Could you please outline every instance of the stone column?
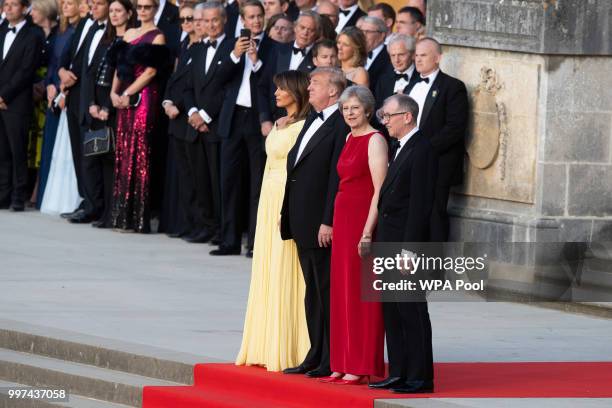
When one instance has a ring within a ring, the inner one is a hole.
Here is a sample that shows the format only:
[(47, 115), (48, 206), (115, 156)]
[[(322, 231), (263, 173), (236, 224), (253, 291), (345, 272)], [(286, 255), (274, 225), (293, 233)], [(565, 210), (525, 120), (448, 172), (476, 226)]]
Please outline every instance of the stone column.
[(442, 70), (463, 80), (470, 95), (472, 124), (467, 140), (466, 183), (451, 196), (449, 211), (452, 215), (451, 239), (459, 241), (489, 242), (612, 241), (612, 32), (612, 3), (608, 0), (436, 0), (428, 3), (428, 32), (445, 46)]

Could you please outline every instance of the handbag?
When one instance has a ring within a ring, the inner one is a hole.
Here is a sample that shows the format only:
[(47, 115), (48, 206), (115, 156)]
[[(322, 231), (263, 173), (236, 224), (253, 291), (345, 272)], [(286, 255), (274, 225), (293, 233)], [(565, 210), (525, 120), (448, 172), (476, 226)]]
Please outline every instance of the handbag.
[(83, 144), (83, 154), (87, 157), (107, 154), (114, 151), (115, 147), (115, 141), (114, 132), (111, 127), (107, 126), (98, 130), (90, 130), (85, 133)]

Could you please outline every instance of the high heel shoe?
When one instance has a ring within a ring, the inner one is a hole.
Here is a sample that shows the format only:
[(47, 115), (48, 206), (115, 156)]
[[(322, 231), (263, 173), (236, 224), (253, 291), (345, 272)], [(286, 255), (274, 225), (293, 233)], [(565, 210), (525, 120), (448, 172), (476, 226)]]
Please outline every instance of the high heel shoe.
[(342, 379), (338, 381), (333, 382), (333, 384), (344, 385), (356, 385), (365, 384), (363, 383), (369, 384), (370, 380), (369, 376), (362, 376), (358, 378), (353, 380), (346, 380)]
[(329, 376), (321, 378), (318, 379), (319, 382), (326, 383), (335, 383), (342, 380), (342, 375), (338, 376)]

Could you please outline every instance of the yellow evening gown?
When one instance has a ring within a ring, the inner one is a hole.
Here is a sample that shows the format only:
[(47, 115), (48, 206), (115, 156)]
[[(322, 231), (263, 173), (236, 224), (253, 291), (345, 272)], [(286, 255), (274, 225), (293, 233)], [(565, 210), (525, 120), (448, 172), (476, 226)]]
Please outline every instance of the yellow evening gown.
[(302, 362), (310, 347), (304, 305), (305, 285), (294, 240), (282, 241), (278, 225), (285, 188), (287, 154), (294, 144), (304, 124), (303, 120), (282, 129), (274, 127), (266, 139), (265, 145), (267, 160), (263, 178), (257, 216), (257, 224), (255, 237), (250, 288), (245, 319), (241, 348), (236, 359), (236, 365), (264, 365), (268, 371), (280, 371), (286, 368), (296, 366)]

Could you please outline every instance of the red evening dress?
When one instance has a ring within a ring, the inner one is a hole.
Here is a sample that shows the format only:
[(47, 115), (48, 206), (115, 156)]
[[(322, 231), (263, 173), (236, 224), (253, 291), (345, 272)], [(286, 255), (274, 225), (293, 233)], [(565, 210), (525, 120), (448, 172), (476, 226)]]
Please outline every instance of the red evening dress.
[(365, 302), (361, 300), (361, 259), (358, 253), (358, 247), (368, 215), (374, 189), (368, 163), (368, 146), (370, 138), (378, 132), (373, 132), (362, 136), (354, 137), (351, 133), (339, 158), (337, 169), (340, 180), (334, 209), (332, 251), (331, 262), (330, 316), (330, 361), (332, 371), (357, 375), (368, 375), (380, 377), (384, 375), (384, 327), (381, 303)]

